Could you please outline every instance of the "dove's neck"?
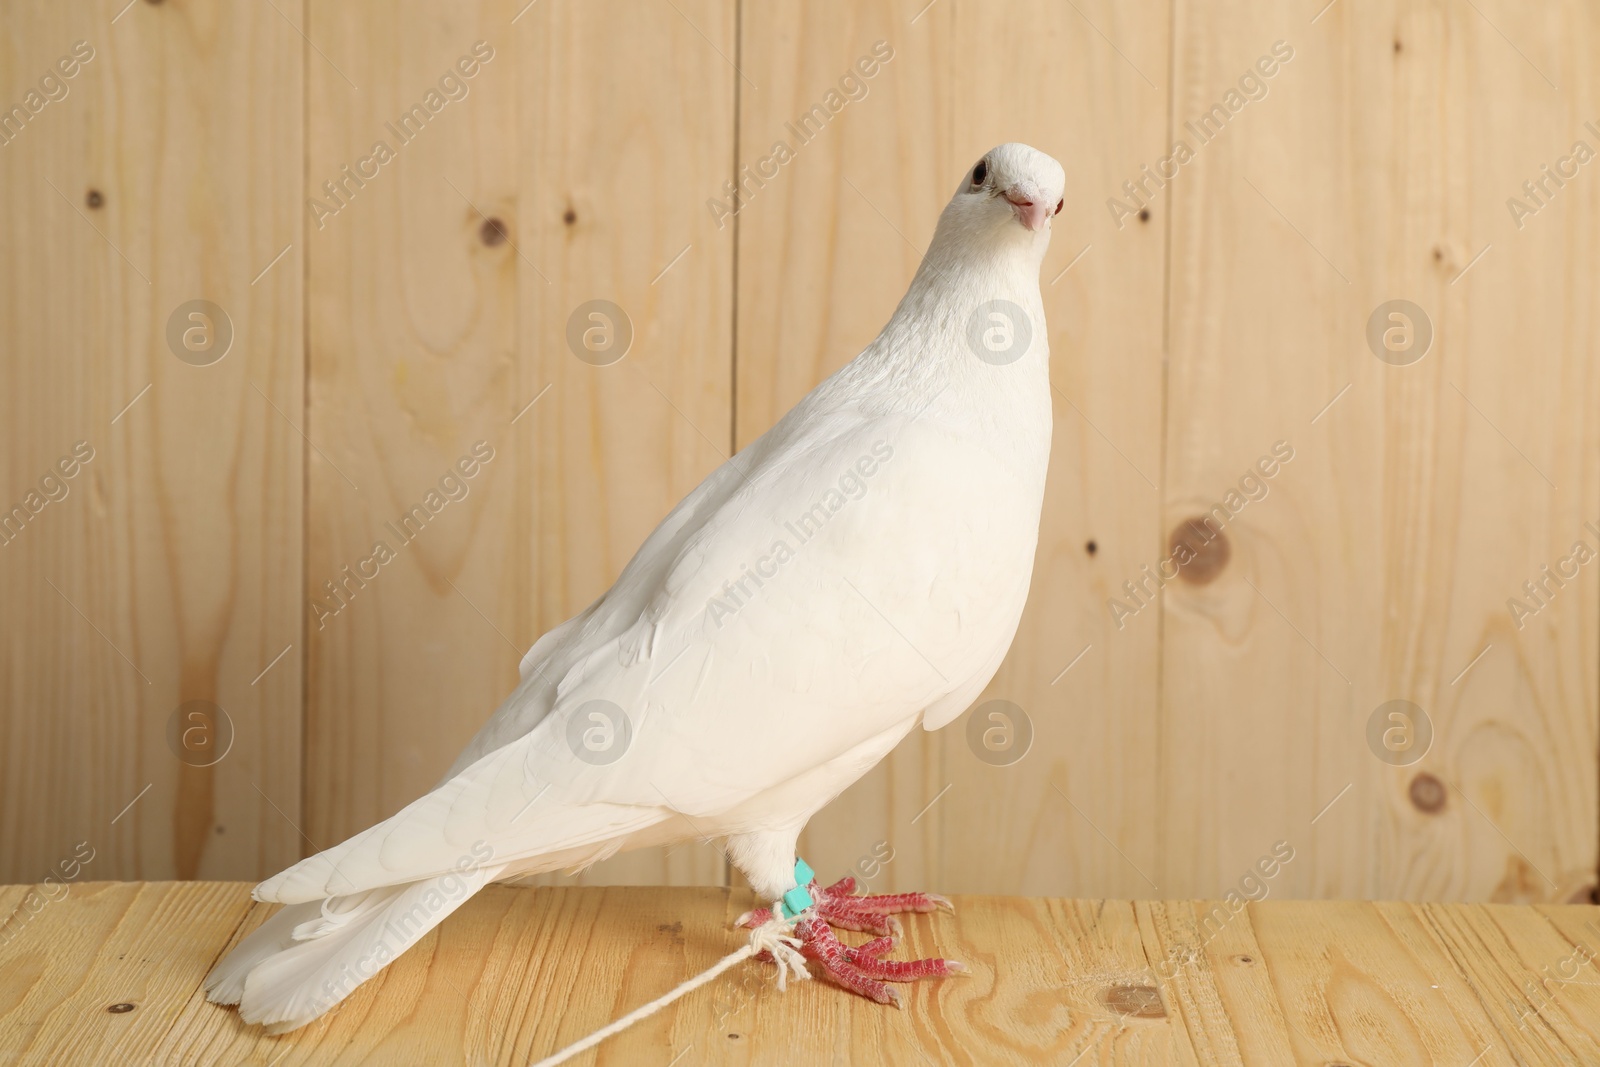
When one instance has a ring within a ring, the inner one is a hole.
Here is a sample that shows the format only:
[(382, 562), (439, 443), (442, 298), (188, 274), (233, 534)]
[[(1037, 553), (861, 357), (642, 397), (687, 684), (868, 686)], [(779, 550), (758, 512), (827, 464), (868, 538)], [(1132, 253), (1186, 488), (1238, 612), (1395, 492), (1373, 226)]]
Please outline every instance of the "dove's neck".
[(1048, 340), (1038, 279), (1047, 234), (989, 234), (989, 241), (976, 241), (943, 222), (900, 304), (880, 334), (825, 392), (848, 397), (872, 410), (916, 412), (918, 418), (966, 426), (982, 433), (999, 451), (1030, 457), (1041, 473), (1047, 457), (1051, 423)]
[[(974, 370), (969, 364), (985, 365), (985, 358), (973, 350), (975, 334), (981, 337), (994, 323), (1029, 330), (1032, 340), (1021, 348), (1015, 361), (1019, 369), (1030, 366), (1042, 373), (1048, 362), (1048, 348), (1039, 283), (1040, 262), (1048, 239), (1045, 235), (1007, 234), (981, 244), (940, 228), (899, 305), (877, 341), (884, 356), (898, 362), (947, 362), (949, 371)], [(988, 354), (988, 364), (1009, 364), (1011, 360)], [(1027, 323), (1011, 321), (1025, 315)]]
[(836, 402), (874, 414), (908, 414), (920, 422), (937, 423), (1002, 457), (1015, 475), (1042, 485), (1048, 458), (1052, 419), (1048, 340), (1038, 282), (1038, 257), (1031, 248), (996, 249), (996, 254), (973, 255), (969, 249), (945, 252), (934, 242), (895, 313), (873, 343), (814, 394), (823, 407)]
[(935, 244), (926, 255), (894, 317), (922, 315), (933, 309), (945, 314), (957, 309), (968, 310), (977, 304), (992, 300), (1008, 300), (1031, 310), (1041, 304), (1039, 284), (1039, 260), (1028, 246), (1010, 245), (976, 251), (968, 249), (942, 249)]

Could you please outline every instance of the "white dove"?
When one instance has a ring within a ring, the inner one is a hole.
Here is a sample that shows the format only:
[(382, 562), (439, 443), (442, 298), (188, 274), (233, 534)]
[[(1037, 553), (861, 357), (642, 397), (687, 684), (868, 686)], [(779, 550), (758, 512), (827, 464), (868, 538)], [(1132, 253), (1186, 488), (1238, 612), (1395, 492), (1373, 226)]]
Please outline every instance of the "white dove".
[[(260, 883), (254, 899), (285, 904), (208, 975), (206, 996), (279, 1033), (317, 1018), (490, 882), (587, 865), (626, 849), (717, 837), (763, 901), (810, 890), (794, 934), (827, 978), (885, 1004), (900, 1000), (888, 983), (964, 970), (952, 960), (887, 961), (895, 913), (949, 906), (935, 895), (855, 896), (851, 879), (819, 889), (794, 851), (808, 819), (871, 768), (918, 724), (933, 731), (962, 714), (995, 674), (1019, 627), (1035, 555), (1052, 430), (1047, 340), (1038, 276), (1065, 185), (1061, 165), (1036, 149), (1015, 142), (992, 149), (961, 180), (907, 293), (878, 337), (748, 447), (723, 464), (664, 518), (603, 597), (539, 639), (521, 661), (521, 681), (433, 789), (388, 819)], [(831, 926), (886, 934), (855, 949), (838, 941)]]

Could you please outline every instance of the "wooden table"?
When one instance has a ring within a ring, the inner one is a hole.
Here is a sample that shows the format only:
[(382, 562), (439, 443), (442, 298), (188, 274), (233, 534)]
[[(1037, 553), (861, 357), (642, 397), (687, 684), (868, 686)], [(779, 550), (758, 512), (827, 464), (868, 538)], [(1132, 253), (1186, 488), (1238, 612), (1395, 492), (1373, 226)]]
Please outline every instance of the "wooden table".
[[(816, 981), (779, 993), (763, 980), (770, 967), (750, 962), (572, 1063), (688, 1067), (695, 1064), (1217, 1064), (1487, 1067), (1510, 1064), (1600, 1065), (1600, 907), (1266, 901), (1234, 914), (1225, 904), (958, 897), (956, 915), (911, 918), (898, 956), (943, 953), (968, 963), (972, 976), (913, 985), (905, 1011), (881, 1007)], [(0, 887), (0, 1061), (53, 1064), (528, 1064), (658, 995), (739, 945), (729, 922), (751, 903), (747, 892), (718, 889), (488, 889), (325, 1018), (288, 1035), (271, 1038), (203, 999), (198, 987), (213, 961), (269, 912), (236, 883), (84, 883), (48, 902), (26, 887)]]

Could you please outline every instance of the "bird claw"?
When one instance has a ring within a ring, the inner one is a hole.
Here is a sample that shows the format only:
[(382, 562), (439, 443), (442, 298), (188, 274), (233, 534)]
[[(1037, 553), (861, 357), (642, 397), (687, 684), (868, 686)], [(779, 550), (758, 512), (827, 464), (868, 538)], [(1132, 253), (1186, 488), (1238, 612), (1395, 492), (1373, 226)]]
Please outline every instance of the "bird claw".
[[(847, 877), (828, 887), (809, 886), (814, 905), (800, 915), (793, 934), (801, 940), (800, 954), (819, 963), (825, 977), (837, 984), (881, 1004), (905, 1008), (902, 994), (887, 983), (915, 981), (922, 978), (970, 975), (970, 969), (958, 961), (936, 958), (902, 961), (883, 959), (894, 947), (903, 930), (895, 913), (930, 913), (955, 909), (948, 899), (935, 894), (919, 893), (854, 896), (855, 881)], [(853, 947), (840, 942), (833, 928), (837, 928), (875, 933), (874, 939)], [(751, 929), (771, 920), (772, 910), (763, 908), (742, 914), (737, 924)]]

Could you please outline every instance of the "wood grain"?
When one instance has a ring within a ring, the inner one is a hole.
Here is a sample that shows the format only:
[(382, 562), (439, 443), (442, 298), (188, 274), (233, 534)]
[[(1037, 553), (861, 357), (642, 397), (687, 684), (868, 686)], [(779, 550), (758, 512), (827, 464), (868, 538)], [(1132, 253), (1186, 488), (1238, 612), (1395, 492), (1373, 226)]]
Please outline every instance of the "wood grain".
[[(1295, 54), (1160, 195), (1173, 216), (1165, 519), (1169, 530), (1221, 500), (1280, 439), (1296, 454), (1225, 529), (1232, 559), (1209, 582), (1170, 584), (1165, 594), (1161, 765), (1164, 893), (1218, 895), (1278, 839), (1299, 850), (1273, 891), (1292, 895), (1560, 901), (1586, 896), (1596, 869), (1596, 584), (1570, 583), (1519, 629), (1506, 602), (1585, 534), (1600, 488), (1593, 301), (1600, 185), (1575, 183), (1519, 232), (1504, 203), (1543, 162), (1568, 149), (1599, 102), (1591, 65), (1576, 58), (1596, 46), (1595, 12), (1582, 4), (1559, 4), (1526, 23), (1508, 6), (1335, 5), (1313, 24), (1306, 3), (1177, 4), (1174, 134), (1220, 99), (1279, 40)], [(1370, 715), (1394, 698), (1416, 702), (1431, 719), (1435, 740), (1421, 761), (1397, 768), (1376, 759), (1365, 738)], [(1407, 366), (1379, 361), (1364, 336), (1373, 309), (1397, 297), (1419, 303), (1433, 324), (1432, 350)]]
[[(311, 237), (310, 433), (329, 462), (311, 465), (312, 516), (305, 592), (315, 598), (382, 538), (397, 553), (330, 618), (311, 608), (306, 831), (315, 847), (332, 846), (425, 792), (515, 684), (517, 661), (536, 638), (605, 591), (652, 526), (727, 454), (731, 249), (697, 246), (658, 278), (690, 238), (700, 195), (725, 173), (732, 148), (732, 77), (696, 30), (731, 46), (732, 6), (708, 2), (623, 15), (622, 6), (485, 3), (456, 7), (372, 5), (312, 4), (311, 33), (331, 60), (312, 67), (311, 174), (333, 178), (377, 138), (398, 141), (387, 127), (481, 41), (491, 50), (461, 100), (449, 102)], [(614, 300), (632, 321), (634, 343), (623, 362), (596, 368), (567, 349), (568, 316), (589, 299)], [(713, 847), (625, 856), (589, 876), (642, 882), (723, 880), (725, 863)], [(410, 544), (402, 544), (390, 528), (481, 439), (495, 456)]]
[[(0, 410), (7, 438), (0, 470), (0, 508), (20, 504), (81, 440), (93, 457), (66, 482), (66, 497), (49, 504), (0, 550), (0, 689), (6, 693), (0, 756), (0, 878), (36, 879), (92, 852), (79, 877), (253, 877), (296, 856), (296, 835), (263, 793), (292, 817), (298, 812), (300, 641), (296, 596), (282, 576), (299, 572), (303, 443), (287, 417), (300, 418), (302, 288), (297, 250), (264, 272), (281, 250), (300, 241), (301, 43), (269, 7), (198, 4), (134, 7), (112, 24), (121, 5), (26, 5), (6, 14), (0, 85), (20, 100), (79, 40), (93, 53), (65, 83), (67, 95), (43, 108), (0, 152), (5, 240), (0, 243)], [(214, 767), (188, 766), (168, 746), (169, 719), (190, 700), (218, 704), (233, 723), (233, 745)], [(183, 362), (167, 346), (169, 316), (199, 297), (221, 306), (233, 326), (232, 348), (207, 367)]]
[[(1592, 1063), (1600, 1053), (1600, 1001), (1593, 957), (1600, 949), (1600, 908), (1556, 906), (1264, 901), (1241, 909), (1220, 925), (1209, 919), (1219, 902), (1142, 903), (973, 896), (958, 898), (956, 913), (911, 919), (896, 958), (940, 952), (968, 963), (971, 977), (911, 985), (904, 1012), (886, 1009), (816, 980), (777, 993), (761, 964), (745, 964), (573, 1062), (581, 1064), (681, 1063), (1094, 1064), (1382, 1064), (1386, 1067)], [(353, 1063), (525, 1065), (570, 1043), (709, 966), (739, 944), (731, 921), (752, 902), (744, 890), (490, 887), (326, 1017), (286, 1036), (270, 1037), (202, 998), (198, 986), (209, 964), (268, 914), (242, 884), (90, 884), (41, 910), (19, 937), (0, 945), (0, 1057), (15, 1063), (99, 1062), (279, 1065)], [(13, 909), (27, 889), (0, 887), (0, 908)]]
[[(708, 239), (700, 219), (703, 199), (733, 167), (736, 9), (732, 0), (668, 4), (538, 5), (518, 25), (528, 60), (520, 68), (518, 143), (528, 145), (520, 192), (527, 241), (540, 251), (543, 277), (519, 274), (521, 351), (526, 354), (519, 400), (550, 390), (519, 427), (519, 449), (535, 463), (518, 493), (529, 514), (528, 535), (507, 542), (505, 564), (527, 574), (522, 595), (503, 608), (530, 639), (581, 610), (608, 589), (641, 543), (670, 510), (730, 455), (732, 412), (733, 249)], [(578, 877), (547, 876), (544, 882), (595, 884), (724, 884), (729, 866), (717, 844), (692, 841), (669, 849), (642, 850), (604, 861)], [(622, 361), (598, 368), (573, 356), (568, 325), (583, 303), (611, 300), (632, 323), (634, 342)]]
[(74, 886), (64, 898), (47, 903), (5, 948), (5, 1007), (0, 1019), (7, 1057), (17, 1062), (60, 1063), (143, 1062), (177, 1022), (184, 1006), (199, 997), (200, 983), (251, 906), (247, 888), (235, 883), (96, 883)]

